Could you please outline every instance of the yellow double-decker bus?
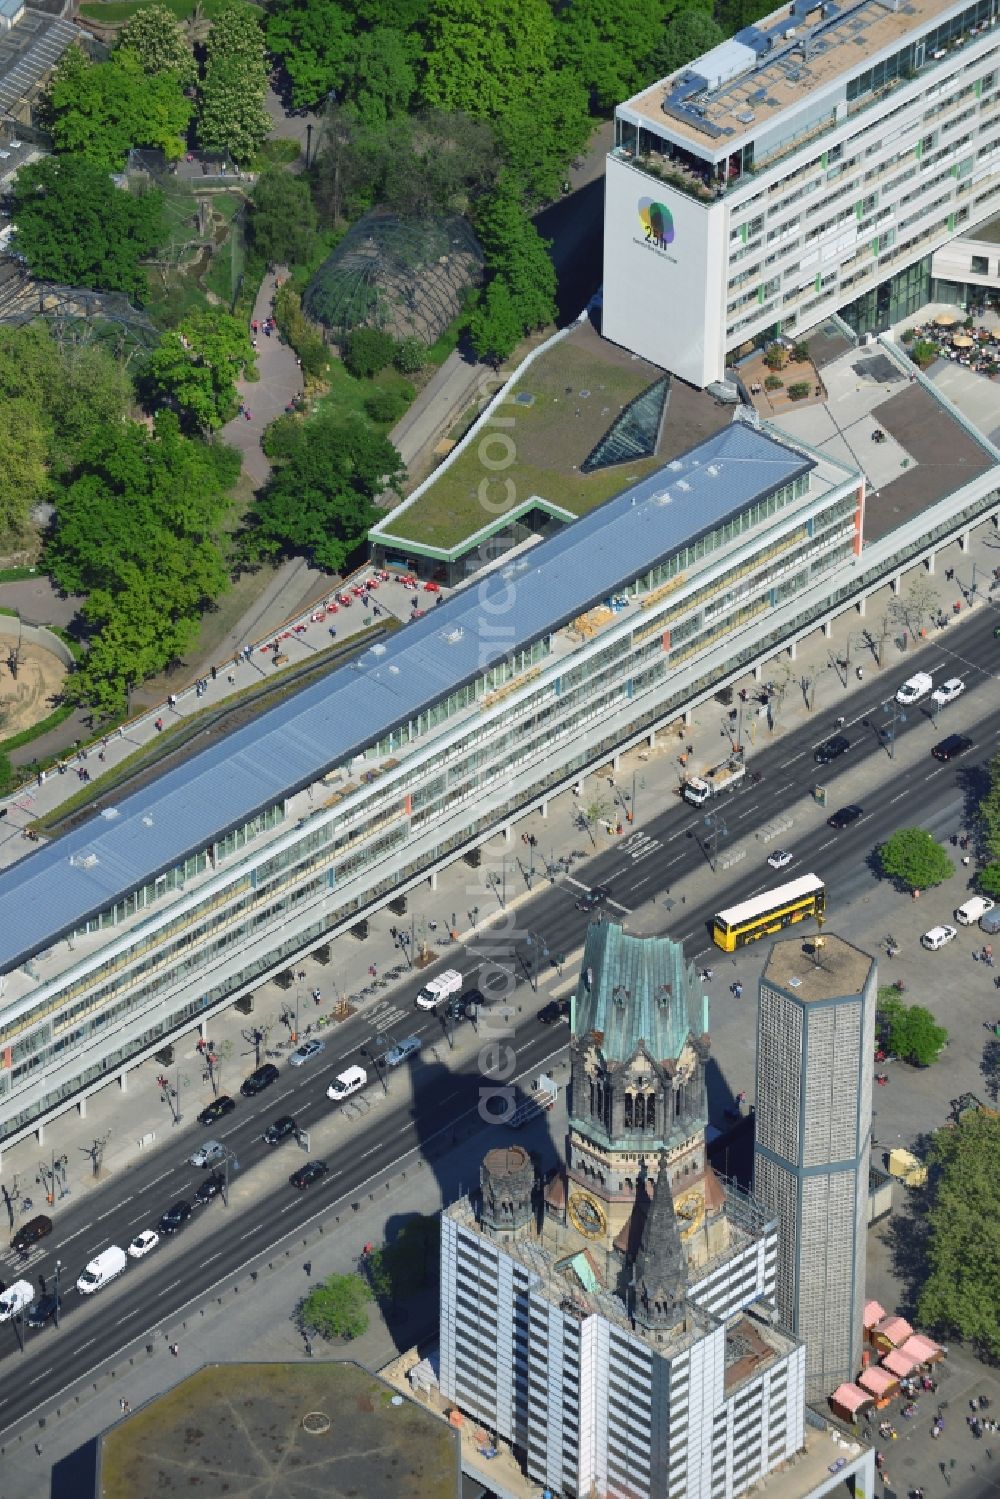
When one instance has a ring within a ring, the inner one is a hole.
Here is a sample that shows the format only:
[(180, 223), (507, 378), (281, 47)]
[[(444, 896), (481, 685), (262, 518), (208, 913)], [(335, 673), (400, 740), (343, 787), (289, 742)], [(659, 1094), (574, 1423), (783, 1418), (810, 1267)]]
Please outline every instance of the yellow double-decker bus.
[(712, 938), (723, 951), (732, 952), (737, 947), (757, 940), (809, 917), (822, 917), (825, 912), (825, 885), (816, 875), (808, 874), (718, 913), (713, 919)]

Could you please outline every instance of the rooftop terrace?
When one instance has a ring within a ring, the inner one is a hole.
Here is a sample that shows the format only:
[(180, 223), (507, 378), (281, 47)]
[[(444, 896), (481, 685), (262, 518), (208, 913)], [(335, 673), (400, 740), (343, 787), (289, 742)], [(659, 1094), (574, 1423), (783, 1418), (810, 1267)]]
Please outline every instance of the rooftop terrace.
[(795, 938), (776, 942), (771, 947), (761, 979), (793, 994), (806, 1003), (840, 998), (861, 992), (870, 974), (874, 961), (871, 956), (833, 933), (827, 933), (821, 939), (811, 938), (806, 942)]
[(859, 0), (855, 3), (814, 4), (811, 0), (794, 0), (683, 68), (631, 98), (618, 109), (621, 115), (647, 122), (667, 133), (723, 154), (783, 111), (802, 106), (809, 94), (868, 68), (877, 55), (905, 44), (908, 38), (962, 7), (953, 0), (906, 0), (893, 9), (892, 0)]

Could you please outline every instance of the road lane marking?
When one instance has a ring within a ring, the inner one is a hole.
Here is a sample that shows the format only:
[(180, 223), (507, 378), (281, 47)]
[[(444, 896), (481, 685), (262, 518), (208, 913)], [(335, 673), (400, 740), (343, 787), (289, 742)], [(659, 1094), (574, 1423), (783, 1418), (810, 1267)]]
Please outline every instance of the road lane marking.
[(70, 1235), (60, 1241), (61, 1244), (66, 1244), (88, 1230), (93, 1226), (92, 1223), (88, 1223)]
[(807, 751), (804, 749), (788, 760), (779, 764), (779, 769), (784, 769), (804, 756)]
[(824, 844), (819, 846), (818, 852), (822, 851), (826, 848), (839, 841), (835, 838), (827, 840)]

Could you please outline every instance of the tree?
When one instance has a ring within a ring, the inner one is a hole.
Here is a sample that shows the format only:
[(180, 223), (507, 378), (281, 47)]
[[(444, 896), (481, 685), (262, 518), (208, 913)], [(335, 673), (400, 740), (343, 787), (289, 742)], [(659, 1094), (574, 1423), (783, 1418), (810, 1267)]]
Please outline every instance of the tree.
[(591, 128), (587, 90), (582, 81), (568, 71), (552, 69), (534, 81), (523, 91), (513, 95), (504, 115), (496, 120), (495, 127), (502, 151), (502, 157), (528, 199), (543, 200), (556, 196), (565, 174), (565, 163), (586, 144)]
[(500, 121), (519, 94), (529, 94), (554, 66), (556, 30), (551, 7), (543, 0), (431, 0), (426, 19), (425, 69), (421, 89), (424, 101), (433, 108), (462, 111), (472, 115)]
[(121, 171), (130, 148), (137, 146), (160, 148), (170, 160), (181, 156), (193, 107), (183, 92), (183, 78), (170, 69), (148, 75), (132, 50), (119, 50), (108, 63), (92, 63), (75, 47), (66, 53), (53, 78), (49, 92), (50, 126), (57, 154), (78, 155), (110, 171)]
[(913, 890), (923, 890), (938, 885), (954, 873), (954, 865), (944, 849), (925, 829), (919, 828), (898, 829), (878, 850), (879, 863), (884, 874)]
[(994, 859), (1000, 860), (1000, 754), (991, 759), (988, 771), (988, 779), (989, 789), (979, 805), (978, 813), (983, 829), (987, 848)]
[(978, 885), (982, 893), (996, 900), (1000, 900), (1000, 862), (995, 861), (984, 867), (980, 872), (978, 878)]
[(167, 72), (175, 75), (183, 85), (194, 82), (197, 72), (192, 52), (182, 25), (166, 7), (153, 2), (138, 10), (126, 22), (119, 36), (118, 51), (128, 53), (143, 73), (151, 75)]
[(386, 488), (398, 489), (404, 475), (398, 452), (387, 439), (363, 421), (343, 422), (326, 412), (309, 421), (282, 428), (282, 459), (258, 503), (246, 541), (248, 554), (261, 556), (290, 551), (310, 555), (316, 564), (332, 572), (339, 571), (377, 518), (372, 499)]
[(268, 135), (270, 124), (263, 102), (265, 93), (264, 79), (250, 79), (241, 58), (224, 56), (209, 67), (202, 84), (197, 128), (199, 142), (205, 151), (226, 153), (239, 165), (251, 161)]
[(926, 1067), (936, 1060), (948, 1040), (948, 1031), (938, 1024), (929, 1010), (919, 1005), (907, 1006), (897, 998), (894, 989), (890, 986), (879, 993), (879, 1010), (890, 1052), (917, 1066)]
[(416, 73), (411, 60), (411, 48), (406, 38), (399, 32), (389, 26), (381, 26), (373, 30), (363, 32), (354, 39), (350, 54), (349, 77), (349, 97), (362, 123), (378, 125), (407, 114), (417, 86)]
[(15, 179), (12, 214), (16, 231), (16, 249), (24, 256), (33, 275), (39, 279), (142, 295), (147, 283), (138, 261), (153, 250), (162, 232), (162, 195), (155, 189), (137, 195), (117, 188), (104, 170), (83, 159), (49, 157), (21, 169)]
[(968, 1112), (953, 1128), (936, 1130), (929, 1157), (929, 1206), (927, 1214), (927, 1256), (929, 1271), (918, 1299), (919, 1322), (947, 1335), (960, 1334), (992, 1359), (1000, 1358), (1000, 1173), (995, 1169), (1000, 1145), (1000, 1118), (984, 1109)]
[(320, 105), (330, 94), (341, 90), (349, 78), (354, 40), (349, 14), (332, 0), (278, 0), (267, 21), (267, 42), (270, 50), (281, 58), (291, 85), (292, 104), (297, 108), (310, 108)]
[(332, 1275), (321, 1286), (317, 1286), (303, 1302), (301, 1312), (303, 1324), (328, 1339), (354, 1339), (362, 1335), (368, 1326), (367, 1304), (372, 1300), (371, 1289), (359, 1275)]
[(477, 358), (492, 363), (496, 368), (507, 359), (516, 347), (524, 333), (524, 326), (515, 295), (505, 279), (497, 278), (489, 284), (481, 301), (470, 319), (469, 330), (470, 341)]
[(306, 377), (319, 378), (325, 373), (329, 362), (329, 355), (322, 333), (310, 322), (302, 311), (301, 298), (286, 281), (279, 289), (275, 299), (275, 316), (282, 334), (298, 356), (303, 373)]
[(198, 136), (202, 147), (209, 151), (227, 152), (237, 164), (250, 161), (268, 134), (270, 123), (264, 106), (267, 84), (266, 47), (257, 9), (234, 0), (218, 12), (206, 45), (206, 70), (200, 93)]
[(209, 70), (222, 59), (239, 62), (251, 77), (264, 72), (266, 61), (266, 44), (257, 8), (237, 0), (231, 0), (217, 12), (205, 46), (206, 63)]
[(8, 553), (25, 545), (31, 536), (31, 510), (47, 494), (49, 486), (48, 468), (49, 442), (43, 415), (33, 403), (22, 398), (0, 402), (0, 451), (3, 455), (4, 482), (0, 490), (0, 552)]
[(187, 421), (204, 431), (213, 431), (235, 415), (238, 403), (236, 381), (254, 368), (253, 350), (245, 322), (217, 308), (206, 308), (192, 313), (175, 329), (164, 334), (149, 360), (153, 400), (166, 402), (176, 407)]
[(916, 637), (923, 626), (925, 620), (935, 613), (939, 606), (939, 592), (925, 576), (917, 575), (909, 585), (904, 594), (891, 600), (888, 611), (893, 618), (909, 630)]
[(572, 0), (559, 12), (556, 39), (556, 54), (560, 66), (569, 70), (587, 88), (593, 107), (600, 112), (611, 111), (616, 103), (631, 96), (643, 82), (649, 83), (649, 64), (664, 28), (664, 3), (646, 3), (612, 8), (598, 0)]
[(254, 245), (262, 258), (271, 263), (293, 266), (308, 261), (315, 247), (317, 226), (316, 212), (307, 180), (277, 168), (270, 168), (261, 173), (253, 190), (250, 229)]
[(378, 328), (356, 327), (348, 335), (344, 352), (344, 363), (350, 373), (359, 379), (370, 378), (389, 366), (393, 361), (396, 350), (395, 340), (389, 334)]
[(651, 63), (650, 76), (664, 77), (721, 43), (727, 35), (712, 17), (710, 10), (684, 9), (673, 14), (663, 27), (650, 59)]

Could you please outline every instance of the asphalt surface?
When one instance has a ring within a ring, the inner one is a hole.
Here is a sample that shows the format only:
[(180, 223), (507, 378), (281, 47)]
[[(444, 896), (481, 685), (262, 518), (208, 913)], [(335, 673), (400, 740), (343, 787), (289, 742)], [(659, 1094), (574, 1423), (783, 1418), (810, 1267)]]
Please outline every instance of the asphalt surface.
[[(0, 1392), (0, 1433), (102, 1362), (316, 1217), (343, 1208), (376, 1176), (410, 1153), (427, 1157), (435, 1137), (447, 1136), (480, 1103), (484, 1067), (463, 1022), (456, 1070), (430, 1056), (447, 1057), (449, 1039), (440, 1018), (412, 1007), (426, 974), (414, 977), (381, 1006), (382, 1025), (361, 1012), (327, 1034), (326, 1050), (299, 1069), (282, 1064), (278, 1082), (254, 1099), (237, 1098), (237, 1111), (207, 1129), (186, 1118), (166, 1149), (144, 1158), (106, 1188), (55, 1206), (56, 1230), (25, 1258), (0, 1251), (0, 1278), (52, 1282), (60, 1258), (63, 1310), (59, 1328), (25, 1329), (26, 1355), (21, 1355), (14, 1325), (0, 1325), (0, 1354), (8, 1373)], [(512, 936), (485, 929), (440, 965), (460, 968), (467, 987), (481, 986), (509, 1019), (518, 1080), (530, 1079), (565, 1047), (566, 1028), (541, 1024), (536, 1013), (550, 993), (535, 994), (540, 931), (551, 953), (578, 951), (589, 918), (576, 904), (587, 885), (610, 884), (609, 916), (636, 909), (671, 890), (672, 907), (647, 925), (685, 942), (690, 959), (711, 951), (708, 926), (715, 911), (803, 871), (816, 870), (828, 884), (828, 915), (834, 924), (838, 903), (873, 885), (870, 850), (899, 825), (917, 820), (943, 838), (968, 821), (982, 786), (982, 768), (998, 747), (1000, 712), (992, 676), (1000, 660), (993, 610), (983, 609), (950, 638), (947, 629), (892, 675), (892, 685), (919, 668), (965, 677), (969, 687), (960, 727), (974, 739), (974, 749), (960, 759), (939, 765), (929, 749), (955, 727), (955, 707), (943, 710), (936, 726), (923, 703), (896, 720), (897, 751), (910, 753), (910, 735), (922, 736), (915, 768), (902, 775), (885, 742), (887, 685), (857, 694), (845, 732), (852, 749), (833, 765), (817, 768), (812, 750), (835, 729), (823, 716), (755, 752), (752, 767), (762, 778), (721, 799), (730, 840), (747, 836), (820, 783), (828, 787), (827, 813), (839, 808), (838, 780), (863, 768), (866, 789), (842, 799), (863, 803), (863, 818), (838, 834), (820, 816), (806, 829), (799, 818), (789, 844), (796, 858), (791, 870), (776, 875), (765, 866), (763, 853), (716, 875), (710, 899), (681, 903), (684, 880), (706, 864), (704, 812), (674, 799), (606, 851), (550, 878), (539, 868), (534, 894), (519, 903)], [(229, 1207), (218, 1200), (197, 1209), (189, 1223), (108, 1288), (87, 1298), (74, 1285), (88, 1260), (109, 1244), (125, 1245), (178, 1199), (189, 1198), (205, 1175), (186, 1159), (206, 1138), (221, 1140), (233, 1156)], [(324, 1092), (335, 1073), (359, 1060), (370, 1070), (368, 1096), (351, 1105), (325, 1178), (302, 1193), (289, 1186), (288, 1177), (308, 1156), (294, 1140), (271, 1148), (260, 1139), (268, 1121), (290, 1112), (307, 1131), (332, 1111)], [(411, 1088), (382, 1093), (362, 1046), (378, 1054), (407, 1034), (421, 1034), (425, 1048), (412, 1068)], [(480, 1041), (487, 1040), (488, 1019), (482, 1016)], [(571, 963), (565, 968), (564, 988), (574, 977)], [(497, 909), (497, 929), (508, 915)]]

